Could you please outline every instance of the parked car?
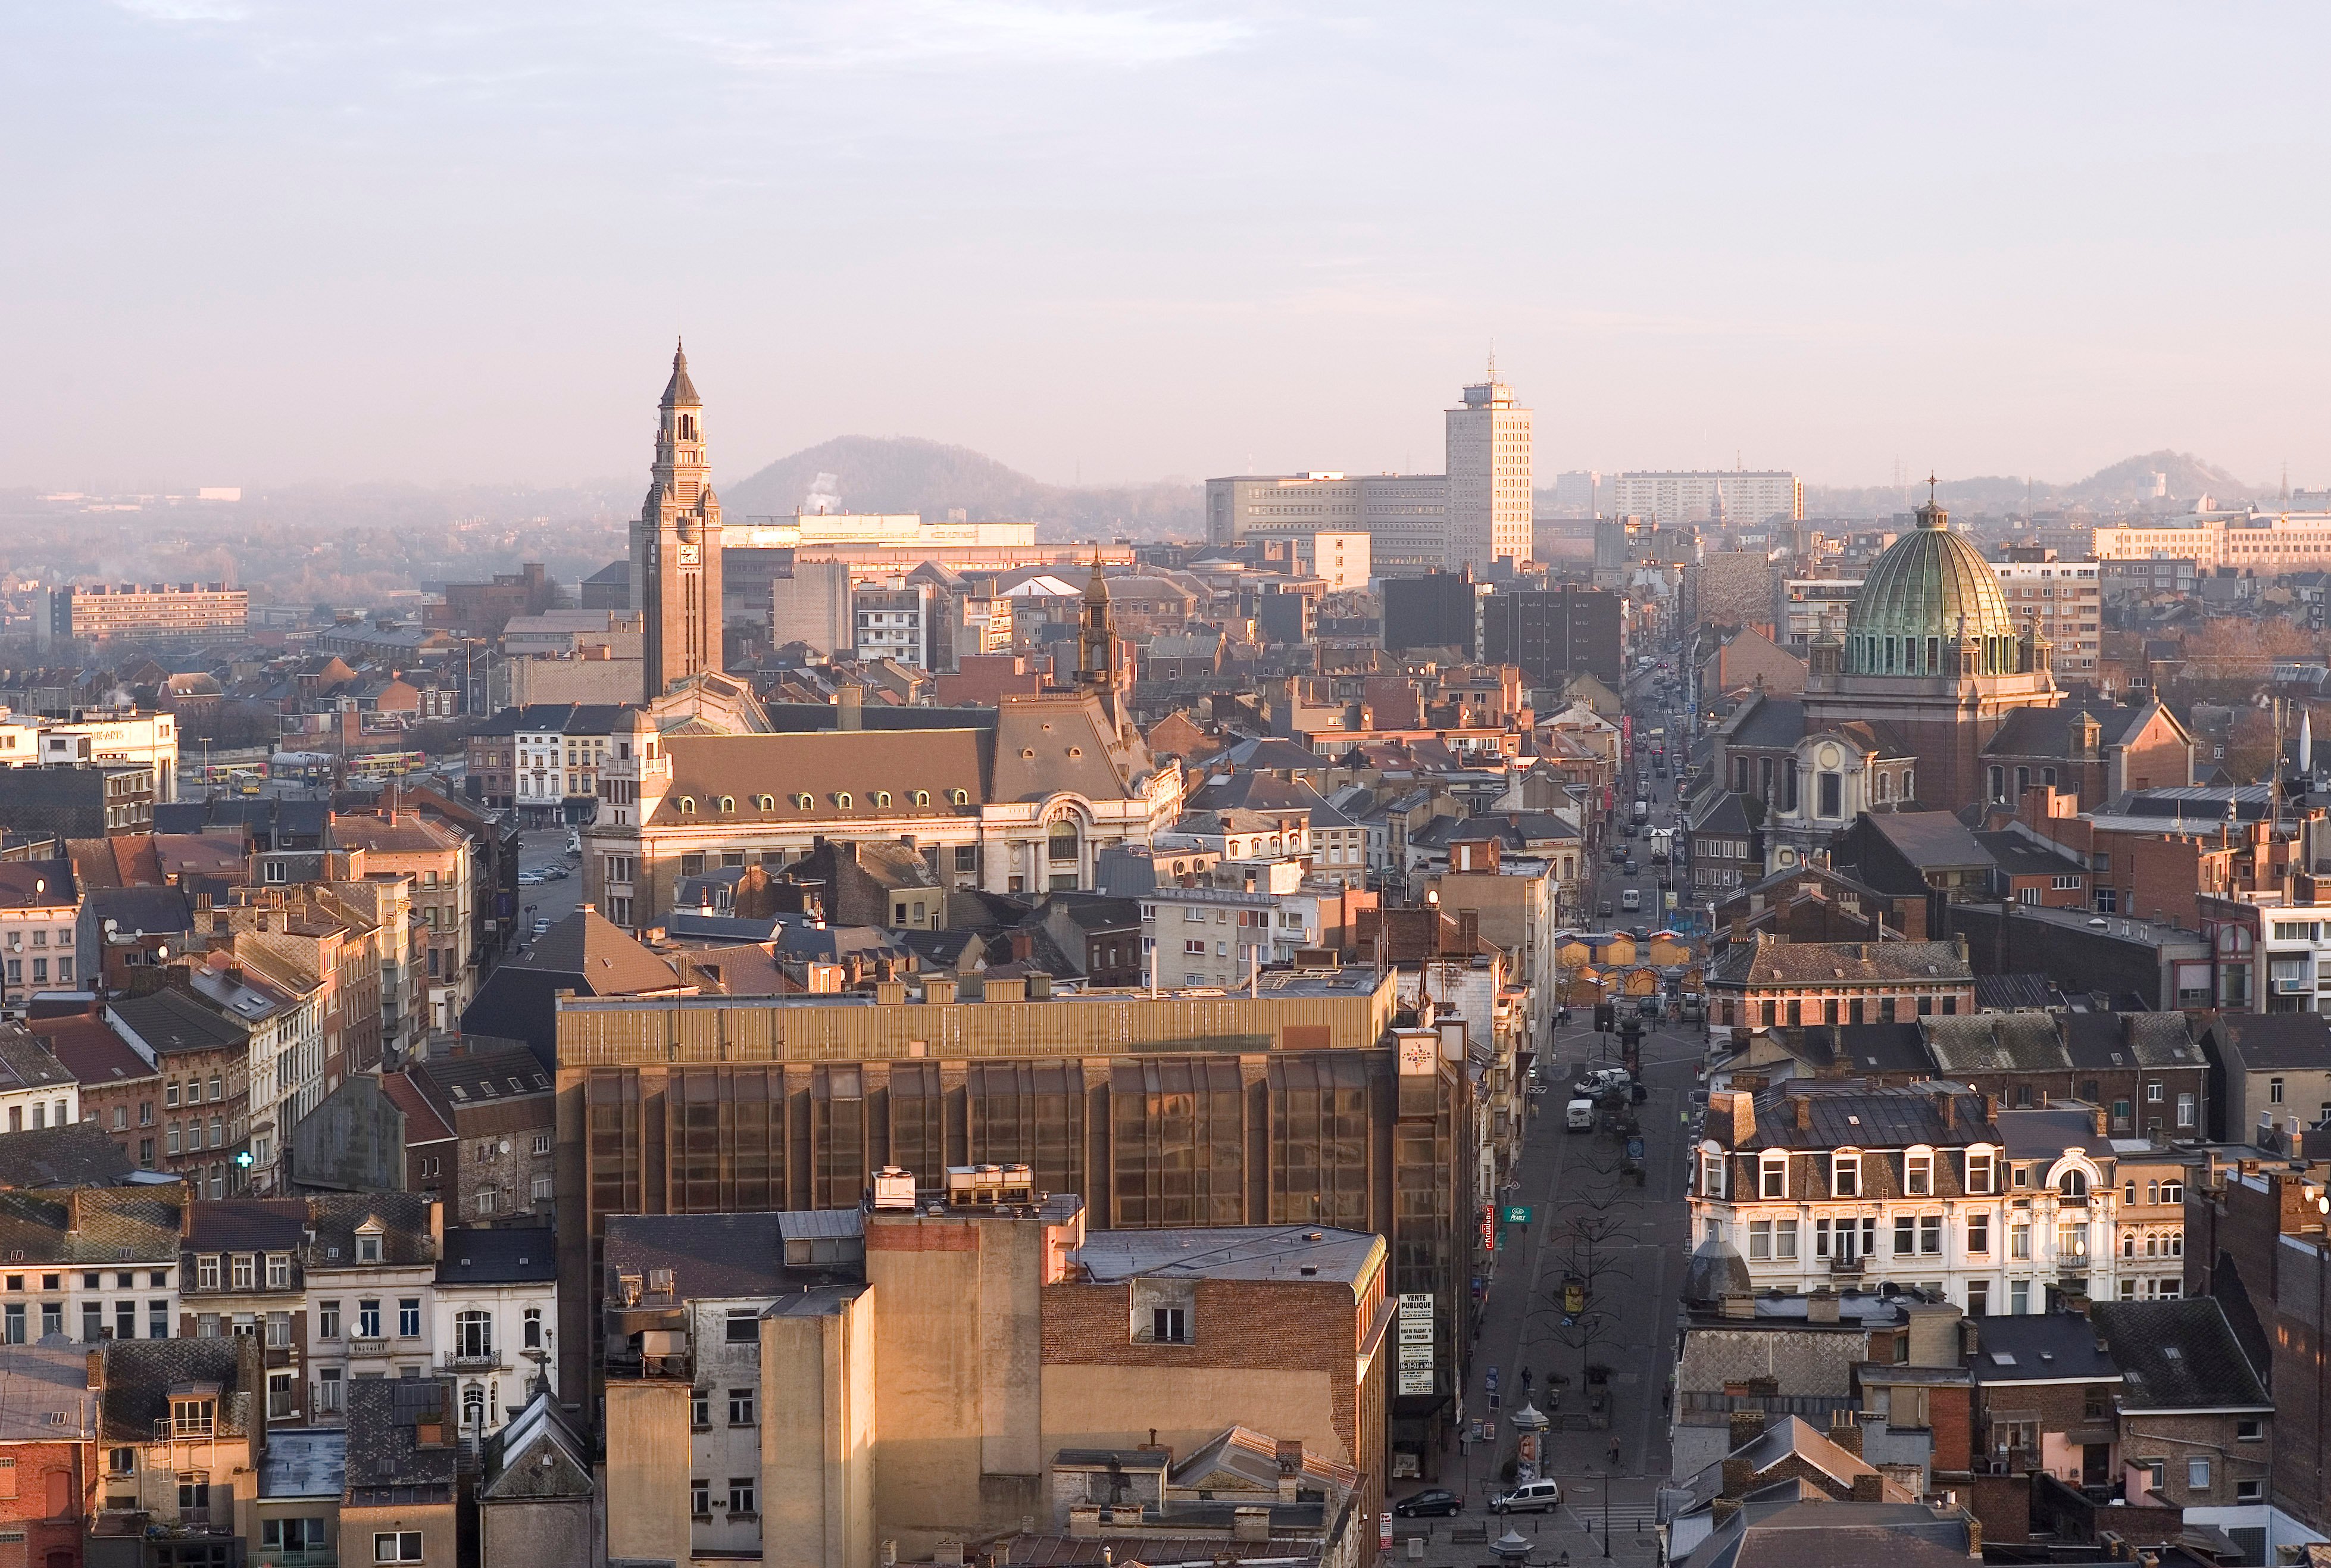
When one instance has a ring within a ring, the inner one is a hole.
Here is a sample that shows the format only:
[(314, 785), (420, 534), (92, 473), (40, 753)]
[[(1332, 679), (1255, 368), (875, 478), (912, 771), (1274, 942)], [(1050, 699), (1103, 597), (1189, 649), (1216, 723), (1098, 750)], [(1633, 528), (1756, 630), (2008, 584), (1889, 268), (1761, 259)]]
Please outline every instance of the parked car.
[(1462, 1509), (1462, 1500), (1445, 1489), (1431, 1488), (1394, 1502), (1390, 1511), (1397, 1517), (1454, 1516)]
[(1491, 1511), (1500, 1515), (1515, 1512), (1546, 1512), (1560, 1506), (1562, 1494), (1558, 1482), (1549, 1478), (1519, 1484), (1510, 1490), (1492, 1498), (1489, 1505)]

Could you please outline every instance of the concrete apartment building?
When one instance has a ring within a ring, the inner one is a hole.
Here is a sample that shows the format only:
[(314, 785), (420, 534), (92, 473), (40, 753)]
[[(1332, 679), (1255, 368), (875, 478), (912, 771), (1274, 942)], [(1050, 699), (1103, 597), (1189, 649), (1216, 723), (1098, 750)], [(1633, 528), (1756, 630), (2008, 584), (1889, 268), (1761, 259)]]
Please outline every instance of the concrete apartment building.
[(246, 590), (227, 588), (224, 583), (62, 586), (51, 590), (48, 615), (43, 627), (45, 643), (118, 640), (161, 643), (187, 643), (209, 640), (241, 641), (249, 631), (249, 595)]
[(2012, 549), (1995, 567), (2011, 612), (2020, 620), (2035, 621), (2053, 645), (2053, 669), (2060, 680), (2094, 682), (2098, 679), (2102, 598), (2098, 562), (2058, 560), (2053, 550)]
[(912, 669), (929, 670), (937, 668), (935, 637), (944, 598), (931, 584), (896, 577), (877, 585), (858, 588), (852, 594), (853, 639), (850, 655), (863, 662), (888, 658)]
[[(1093, 1535), (1089, 1482), (1062, 1474), (1083, 1456), (1155, 1445), (1162, 1463), (1197, 1452), (1230, 1428), (1267, 1435), (1274, 1452), (1340, 1470), (1346, 1504), (1365, 1519), (1380, 1499), (1389, 1328), (1385, 1242), (1364, 1232), (1288, 1227), (1087, 1235), (1080, 1198), (1035, 1193), (1026, 1166), (951, 1169), (943, 1204), (880, 1196), (871, 1212), (617, 1218), (608, 1230), (605, 1387), (609, 1554), (680, 1559), (705, 1554), (788, 1565), (870, 1561), (882, 1540), (916, 1557), (946, 1540), (1020, 1526)], [(1271, 1493), (1270, 1513), (1309, 1511), (1317, 1526), (1325, 1498), (1301, 1486)], [(876, 1177), (911, 1195), (915, 1174), (885, 1171)]]
[(1605, 517), (1639, 518), (1667, 527), (1686, 523), (1728, 523), (1736, 527), (1756, 527), (1777, 518), (1793, 521), (1803, 518), (1803, 483), (1793, 473), (1784, 470), (1635, 470), (1603, 476), (1610, 498), (1601, 509)]
[(1368, 572), (1384, 577), (1412, 576), (1443, 565), (1447, 554), (1448, 480), (1445, 475), (1356, 474), (1324, 470), (1289, 475), (1223, 477), (1206, 481), (1208, 543), (1231, 546), (1254, 537), (1300, 542), (1357, 534), (1367, 536)]
[(2331, 565), (2331, 512), (2245, 511), (2193, 514), (2181, 518), (2100, 526), (2092, 529), (2090, 556), (2098, 562), (2151, 560), (2191, 563), (2203, 575), (2223, 566), (2263, 578)]
[(1498, 379), (1493, 357), (1485, 382), (1464, 387), (1460, 404), (1445, 412), (1447, 499), (1445, 565), (1485, 575), (1496, 561), (1508, 557), (1516, 565), (1531, 559), (1534, 516), (1532, 413), (1516, 402), (1510, 386)]
[(391, 804), (376, 815), (340, 814), (332, 818), (332, 830), (342, 848), (364, 850), (367, 870), (410, 878), (414, 945), (413, 993), (418, 1031), (449, 1031), (475, 993), (476, 973), (471, 962), (476, 930), (471, 844), (466, 835), (414, 810)]

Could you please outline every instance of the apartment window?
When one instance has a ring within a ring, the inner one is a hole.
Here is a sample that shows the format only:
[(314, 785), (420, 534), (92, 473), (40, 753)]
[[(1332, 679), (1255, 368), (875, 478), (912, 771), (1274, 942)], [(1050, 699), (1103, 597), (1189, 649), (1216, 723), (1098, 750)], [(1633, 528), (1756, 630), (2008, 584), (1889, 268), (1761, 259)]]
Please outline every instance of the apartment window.
[(290, 1287), (290, 1258), (288, 1254), (271, 1254), (267, 1259), (267, 1280), (269, 1289), (284, 1289)]
[(709, 1519), (711, 1512), (709, 1479), (696, 1478), (690, 1481), (690, 1512), (693, 1517)]
[(318, 1302), (318, 1335), (320, 1339), (332, 1340), (340, 1338), (341, 1313), (339, 1301), (335, 1299)]
[(756, 1481), (751, 1478), (731, 1478), (728, 1482), (728, 1511), (731, 1517), (754, 1516), (756, 1512)]
[(381, 1259), (381, 1238), (376, 1235), (360, 1235), (356, 1238), (357, 1262), (361, 1263), (378, 1263)]
[(2241, 1418), (2236, 1421), (2236, 1437), (2238, 1441), (2246, 1442), (2262, 1441), (2262, 1421), (2257, 1418)]
[(525, 1309), (522, 1319), (523, 1328), (522, 1347), (529, 1350), (542, 1348), (542, 1313), (540, 1308), (530, 1307)]
[(419, 1298), (400, 1298), (398, 1313), (398, 1333), (400, 1337), (419, 1337), (421, 1331), (421, 1303)]
[(1747, 1256), (1750, 1261), (1770, 1261), (1773, 1256), (1773, 1221), (1766, 1220), (1755, 1220), (1749, 1222), (1749, 1245)]
[(2181, 1128), (2190, 1129), (2195, 1126), (2195, 1096), (2191, 1093), (2180, 1093), (2176, 1098), (2176, 1125)]
[(1768, 1153), (1760, 1157), (1760, 1196), (1766, 1199), (1784, 1199), (1787, 1198), (1787, 1155)]
[(1933, 1155), (1929, 1153), (1912, 1153), (1905, 1156), (1905, 1192), (1907, 1195), (1926, 1196), (1932, 1194), (1932, 1170)]
[(181, 1439), (211, 1437), (214, 1428), (215, 1400), (206, 1399), (175, 1399), (171, 1401), (171, 1424), (173, 1436)]
[(1986, 1213), (1972, 1213), (1967, 1217), (1966, 1227), (1965, 1250), (1971, 1255), (1987, 1255), (1989, 1251), (1990, 1216)]
[(757, 1313), (751, 1308), (730, 1308), (727, 1314), (725, 1336), (728, 1343), (758, 1343)]
[(2263, 1482), (2259, 1480), (2243, 1480), (2236, 1482), (2237, 1503), (2259, 1503), (2263, 1501)]
[(750, 1387), (729, 1388), (728, 1394), (728, 1424), (732, 1427), (749, 1427), (756, 1424), (756, 1391)]
[(2279, 1077), (2269, 1079), (2269, 1099), (2270, 1104), (2279, 1105), (2284, 1103), (2285, 1094), (2285, 1079)]
[(1774, 1258), (1779, 1260), (1794, 1260), (1797, 1255), (1798, 1221), (1792, 1218), (1776, 1221), (1774, 1242)]
[(1160, 1344), (1189, 1344), (1185, 1308), (1163, 1307), (1152, 1308), (1152, 1341)]
[(690, 1399), (690, 1420), (692, 1427), (698, 1430), (709, 1429), (710, 1424), (709, 1414), (709, 1390), (699, 1388), (691, 1391)]
[(360, 1339), (376, 1340), (384, 1337), (381, 1331), (382, 1321), (381, 1302), (376, 1298), (361, 1298), (357, 1305), (356, 1337)]
[(2030, 1310), (2030, 1296), (2031, 1281), (2023, 1279), (2017, 1279), (2010, 1282), (2010, 1313), (2016, 1316), (2029, 1315)]
[(21, 1303), (10, 1303), (5, 1306), (4, 1313), (0, 1313), (0, 1341), (12, 1345), (23, 1345), (27, 1342), (25, 1306)]
[(2187, 1487), (2192, 1491), (2206, 1491), (2212, 1487), (2212, 1459), (2205, 1456), (2194, 1456), (2187, 1459)]
[(271, 1421), (281, 1421), (294, 1419), (299, 1414), (296, 1386), (297, 1372), (288, 1371), (269, 1372), (267, 1387), (268, 1400), (268, 1416)]
[(538, 1205), (554, 1202), (554, 1178), (547, 1176), (537, 1176), (530, 1180), (530, 1197), (533, 1203)]
[(219, 1259), (214, 1255), (204, 1255), (197, 1259), (198, 1288), (205, 1290), (217, 1290), (220, 1284), (220, 1269)]
[(1857, 1153), (1837, 1153), (1832, 1155), (1832, 1195), (1840, 1197), (1859, 1196), (1860, 1155)]
[(338, 1413), (343, 1409), (343, 1371), (336, 1367), (319, 1369), (316, 1390), (315, 1411), (317, 1414)]
[(2031, 1225), (2028, 1222), (2016, 1222), (2010, 1226), (2010, 1255), (2012, 1259), (2027, 1260), (2031, 1257)]
[(1905, 1214), (1896, 1216), (1894, 1222), (1893, 1253), (1898, 1257), (1912, 1255), (1915, 1251), (1917, 1222), (1915, 1216)]
[(1970, 1316), (1983, 1316), (1988, 1315), (1989, 1292), (1989, 1280), (1975, 1280), (1970, 1282), (1967, 1288), (1967, 1312)]
[(457, 1314), (455, 1325), (455, 1355), (468, 1359), (483, 1359), (493, 1356), (492, 1320), (490, 1313), (480, 1309), (468, 1309)]
[(378, 1532), (374, 1535), (373, 1561), (376, 1563), (420, 1563), (423, 1561), (421, 1531), (404, 1532)]
[(1700, 1168), (1700, 1192), (1703, 1198), (1718, 1199), (1724, 1198), (1724, 1159), (1719, 1154), (1703, 1153)]
[(1993, 1190), (1993, 1155), (1989, 1152), (1971, 1152), (1965, 1155), (1965, 1185), (1968, 1194), (1989, 1194)]
[(481, 1215), (492, 1214), (498, 1206), (499, 1196), (498, 1188), (490, 1185), (479, 1187), (475, 1194), (476, 1212)]

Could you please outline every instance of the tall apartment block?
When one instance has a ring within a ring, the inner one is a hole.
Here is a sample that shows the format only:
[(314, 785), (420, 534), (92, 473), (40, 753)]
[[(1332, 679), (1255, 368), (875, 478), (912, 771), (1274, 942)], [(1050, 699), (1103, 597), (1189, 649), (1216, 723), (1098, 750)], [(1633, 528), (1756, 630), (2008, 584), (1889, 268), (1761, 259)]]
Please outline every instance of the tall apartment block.
[(1518, 563), (1531, 558), (1534, 499), (1531, 412), (1515, 403), (1510, 386), (1496, 379), (1494, 359), (1487, 381), (1463, 388), (1461, 405), (1446, 411), (1447, 548), (1444, 564), (1452, 569), (1468, 565), (1480, 575), (1501, 556)]
[(1622, 472), (1608, 477), (1610, 500), (1604, 514), (1615, 518), (1638, 517), (1662, 525), (1726, 522), (1737, 526), (1762, 525), (1777, 518), (1800, 521), (1803, 516), (1802, 482), (1793, 473), (1778, 470), (1666, 470)]
[(172, 642), (222, 637), (242, 638), (249, 630), (249, 593), (219, 583), (178, 584), (63, 586), (51, 591), (44, 641), (119, 640)]

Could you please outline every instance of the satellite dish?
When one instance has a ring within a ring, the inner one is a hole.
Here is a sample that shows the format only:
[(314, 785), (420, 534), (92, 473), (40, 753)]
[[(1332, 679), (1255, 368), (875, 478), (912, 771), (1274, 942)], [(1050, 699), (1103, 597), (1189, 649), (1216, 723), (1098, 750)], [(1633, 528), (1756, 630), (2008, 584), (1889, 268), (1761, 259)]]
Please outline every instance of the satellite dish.
[(109, 917), (103, 923), (104, 931), (109, 936), (113, 935), (118, 929), (118, 920)]

